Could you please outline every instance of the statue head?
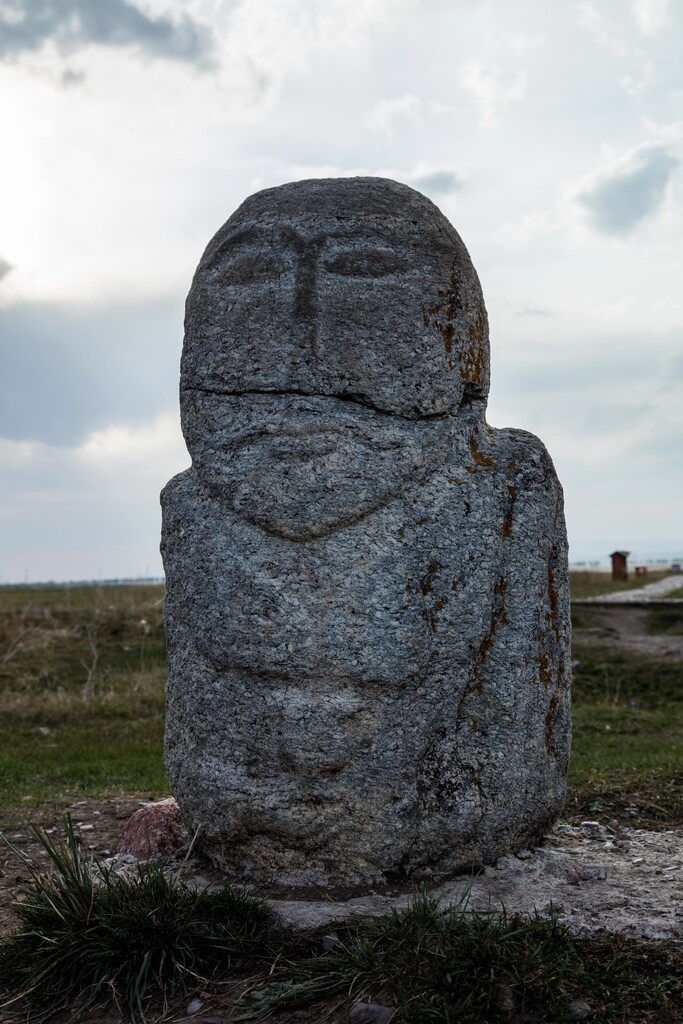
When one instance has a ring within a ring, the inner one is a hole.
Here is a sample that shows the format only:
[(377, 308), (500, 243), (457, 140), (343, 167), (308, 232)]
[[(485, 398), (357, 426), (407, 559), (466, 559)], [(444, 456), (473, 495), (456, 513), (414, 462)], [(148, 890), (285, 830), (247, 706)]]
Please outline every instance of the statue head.
[[(323, 535), (370, 511), (401, 485), (402, 471), (427, 472), (440, 450), (436, 439), (444, 436), (466, 409), (483, 419), (488, 388), (489, 362), (487, 318), (477, 275), (458, 233), (426, 197), (404, 185), (384, 178), (306, 180), (259, 192), (247, 199), (211, 240), (198, 267), (187, 302), (181, 377), (181, 404), (184, 434), (198, 472), (240, 512), (268, 530), (297, 539)], [(328, 499), (331, 479), (338, 494), (346, 476), (357, 481), (359, 473), (368, 482), (357, 508), (341, 507)], [(319, 522), (308, 524), (301, 502), (319, 505)], [(278, 510), (268, 513), (275, 491)]]

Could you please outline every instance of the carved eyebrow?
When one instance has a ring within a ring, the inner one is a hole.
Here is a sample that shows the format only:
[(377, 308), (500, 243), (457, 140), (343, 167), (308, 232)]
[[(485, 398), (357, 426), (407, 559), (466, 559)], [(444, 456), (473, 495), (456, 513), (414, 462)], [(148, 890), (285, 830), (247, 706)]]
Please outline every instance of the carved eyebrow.
[(333, 253), (323, 261), (323, 265), (328, 272), (343, 276), (377, 278), (406, 272), (410, 269), (411, 265), (405, 253), (395, 249), (369, 244), (365, 244)]
[(224, 258), (227, 253), (232, 249), (244, 243), (248, 244), (261, 242), (263, 239), (263, 233), (261, 229), (255, 225), (248, 225), (234, 231), (226, 238), (209, 254), (207, 254), (202, 264), (202, 269), (207, 270), (211, 269)]

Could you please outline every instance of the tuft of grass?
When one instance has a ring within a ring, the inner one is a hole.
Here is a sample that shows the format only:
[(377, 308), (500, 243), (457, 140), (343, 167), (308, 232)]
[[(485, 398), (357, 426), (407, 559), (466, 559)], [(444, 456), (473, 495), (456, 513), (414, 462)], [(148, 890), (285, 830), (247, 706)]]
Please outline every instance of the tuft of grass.
[(5, 842), (23, 861), (31, 876), (14, 908), (20, 923), (18, 931), (0, 941), (0, 987), (5, 1005), (22, 1004), (36, 1010), (33, 1020), (45, 1019), (67, 1006), (78, 1012), (113, 1003), (125, 1009), (131, 1021), (143, 1020), (150, 1000), (169, 997), (220, 968), (223, 974), (274, 958), (283, 944), (283, 932), (273, 924), (272, 915), (264, 903), (227, 886), (217, 891), (196, 891), (165, 873), (163, 864), (155, 860), (141, 866), (133, 879), (120, 876), (98, 863), (99, 883), (94, 882), (68, 815), (64, 820), (66, 839), (57, 843), (33, 826), (30, 831), (51, 859), (52, 873), (46, 876), (5, 838)]
[[(351, 928), (346, 939), (324, 954), (306, 961), (282, 963), (271, 979), (241, 998), (239, 1021), (260, 1021), (281, 1010), (325, 1003), (330, 1015), (346, 1004), (359, 1001), (382, 1002), (396, 1009), (400, 1024), (510, 1024), (523, 1021), (555, 1022), (572, 1020), (571, 1001), (584, 1000), (592, 1009), (590, 1020), (597, 1022), (640, 1020), (674, 1021), (683, 1003), (683, 986), (680, 976), (683, 952), (672, 944), (646, 948), (620, 938), (581, 939), (573, 936), (553, 919), (527, 919), (515, 914), (468, 912), (467, 900), (443, 912), (436, 901), (423, 894), (416, 895), (409, 910)], [(672, 1016), (647, 1017), (673, 1003)]]
[(133, 1021), (143, 1021), (150, 1010), (165, 1013), (168, 1000), (212, 976), (223, 986), (231, 972), (257, 971), (258, 980), (238, 1002), (236, 1021), (260, 1021), (282, 1010), (304, 1008), (300, 1019), (319, 1020), (359, 1001), (378, 1002), (397, 1008), (396, 1024), (513, 1024), (570, 1021), (572, 1000), (587, 1001), (595, 1024), (637, 1021), (675, 1024), (683, 1010), (683, 949), (673, 943), (640, 943), (617, 936), (576, 937), (554, 919), (468, 911), (466, 895), (459, 905), (444, 910), (424, 892), (414, 895), (410, 909), (349, 927), (336, 945), (315, 956), (320, 941), (293, 936), (275, 924), (264, 903), (226, 887), (214, 892), (193, 890), (168, 875), (159, 861), (141, 867), (133, 879), (117, 876), (99, 864), (100, 883), (94, 882), (69, 818), (65, 818), (65, 840), (57, 844), (34, 828), (32, 833), (52, 860), (53, 873), (46, 877), (30, 864), (32, 878), (16, 907), (21, 927), (0, 943), (0, 989), (6, 1003), (40, 1022), (67, 1008), (74, 1017), (114, 1003)]

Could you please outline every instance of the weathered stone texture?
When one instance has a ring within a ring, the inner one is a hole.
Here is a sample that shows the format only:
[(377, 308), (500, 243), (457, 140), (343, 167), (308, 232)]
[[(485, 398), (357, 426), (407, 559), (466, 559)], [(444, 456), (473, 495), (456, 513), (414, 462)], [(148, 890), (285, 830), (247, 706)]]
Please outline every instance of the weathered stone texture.
[(304, 181), (252, 195), (211, 241), (198, 268), (188, 300), (181, 381), (182, 424), (194, 466), (170, 481), (162, 496), (169, 668), (166, 757), (172, 787), (190, 831), (201, 827), (202, 847), (216, 863), (242, 877), (285, 885), (360, 885), (415, 872), (437, 876), (530, 845), (562, 808), (569, 749), (569, 627), (566, 546), (561, 489), (542, 442), (521, 430), (491, 430), (484, 419), (488, 380), (488, 327), (479, 283), (463, 243), (433, 204), (406, 186), (378, 178)]

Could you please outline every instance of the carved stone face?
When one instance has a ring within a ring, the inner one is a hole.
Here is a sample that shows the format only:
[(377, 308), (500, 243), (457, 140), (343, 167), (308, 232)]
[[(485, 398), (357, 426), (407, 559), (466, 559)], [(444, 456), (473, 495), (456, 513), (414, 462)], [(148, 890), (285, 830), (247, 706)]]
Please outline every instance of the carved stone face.
[(323, 536), (371, 512), (399, 490), (408, 479), (426, 474), (442, 460), (460, 405), (480, 400), (482, 411), (488, 384), (488, 346), (486, 316), (478, 280), (459, 235), (427, 199), (405, 186), (380, 179), (341, 179), (301, 182), (256, 194), (246, 201), (208, 245), (188, 298), (181, 384), (183, 427), (194, 464), (204, 482), (244, 516), (270, 532), (294, 539)]

